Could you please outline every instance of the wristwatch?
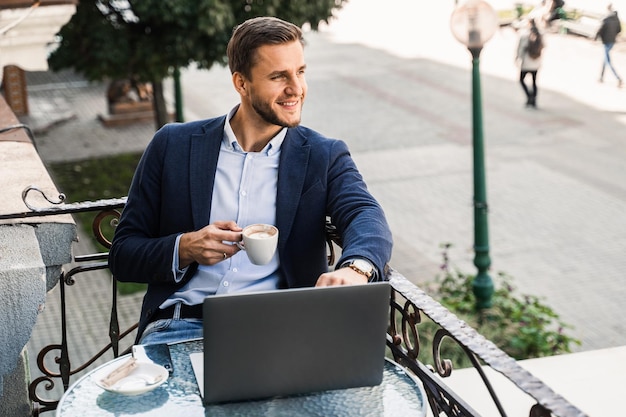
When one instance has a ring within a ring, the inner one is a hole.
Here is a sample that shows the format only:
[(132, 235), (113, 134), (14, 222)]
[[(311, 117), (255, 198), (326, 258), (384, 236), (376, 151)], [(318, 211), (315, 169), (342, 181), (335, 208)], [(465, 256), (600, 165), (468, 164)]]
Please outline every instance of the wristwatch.
[(348, 261), (342, 265), (344, 267), (348, 267), (361, 274), (365, 276), (369, 279), (373, 276), (375, 269), (373, 265), (369, 261), (360, 258), (356, 258)]

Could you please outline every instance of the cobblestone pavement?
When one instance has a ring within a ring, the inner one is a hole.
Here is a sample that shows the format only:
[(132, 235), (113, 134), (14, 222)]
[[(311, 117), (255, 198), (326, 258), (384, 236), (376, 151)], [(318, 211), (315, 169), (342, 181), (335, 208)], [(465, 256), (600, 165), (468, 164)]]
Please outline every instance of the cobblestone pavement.
[[(617, 89), (612, 80), (597, 83), (601, 46), (587, 39), (548, 33), (543, 67), (539, 77), (539, 109), (526, 109), (513, 60), (517, 34), (507, 27), (499, 31), (480, 56), (488, 190), (492, 275), (501, 270), (512, 276), (520, 292), (538, 295), (574, 328), (569, 332), (583, 341), (578, 351), (626, 345), (623, 302), (626, 297), (626, 182), (626, 89)], [(473, 215), (472, 196), (471, 66), (468, 52), (443, 36), (438, 45), (413, 43), (417, 53), (381, 50), (382, 46), (357, 44), (360, 34), (348, 39), (337, 26), (320, 34), (309, 34), (307, 50), (309, 94), (302, 123), (326, 134), (346, 140), (371, 190), (385, 208), (395, 237), (392, 266), (419, 285), (433, 279), (441, 262), (440, 243), (453, 243), (452, 260), (463, 270), (472, 274)], [(41, 157), (47, 163), (125, 152), (141, 152), (155, 131), (151, 121), (120, 128), (104, 128), (96, 116), (106, 111), (105, 85), (87, 82), (71, 74), (29, 73), (30, 117)], [(69, 289), (72, 353), (78, 357), (105, 344), (110, 286), (106, 275), (103, 279), (85, 278)], [(228, 70), (218, 67), (208, 71), (183, 71), (186, 119), (225, 114), (237, 100), (230, 86)], [(28, 345), (32, 355), (46, 344), (59, 342), (58, 290), (53, 290)], [(120, 298), (121, 321), (131, 324), (138, 316), (140, 295)], [(614, 63), (626, 74), (626, 51), (619, 47), (614, 55)], [(391, 27), (384, 35), (405, 43)], [(91, 250), (77, 245), (76, 252)]]

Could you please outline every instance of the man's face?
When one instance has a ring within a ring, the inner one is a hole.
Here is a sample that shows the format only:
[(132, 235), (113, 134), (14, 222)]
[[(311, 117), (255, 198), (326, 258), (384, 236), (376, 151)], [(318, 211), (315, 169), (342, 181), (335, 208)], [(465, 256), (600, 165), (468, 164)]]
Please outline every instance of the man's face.
[(275, 45), (264, 45), (256, 50), (256, 61), (251, 70), (251, 75), (247, 83), (247, 97), (248, 103), (261, 120), (266, 123), (283, 127), (295, 127), (300, 123), (302, 108), (307, 89), (305, 78), (305, 67), (303, 48), (300, 42), (296, 41), (287, 44)]

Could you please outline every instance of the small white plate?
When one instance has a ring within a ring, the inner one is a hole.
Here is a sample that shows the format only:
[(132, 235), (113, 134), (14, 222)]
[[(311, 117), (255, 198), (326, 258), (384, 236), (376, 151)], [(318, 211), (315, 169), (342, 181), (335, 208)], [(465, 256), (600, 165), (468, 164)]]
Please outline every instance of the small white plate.
[(113, 371), (124, 363), (124, 361), (115, 361), (115, 362), (100, 369), (94, 376), (95, 383), (101, 388), (110, 392), (126, 395), (137, 395), (145, 393), (155, 389), (161, 385), (168, 379), (169, 374), (165, 367), (153, 363), (141, 362), (137, 362), (137, 367), (133, 370), (125, 377), (121, 379), (111, 386), (104, 386), (101, 381)]

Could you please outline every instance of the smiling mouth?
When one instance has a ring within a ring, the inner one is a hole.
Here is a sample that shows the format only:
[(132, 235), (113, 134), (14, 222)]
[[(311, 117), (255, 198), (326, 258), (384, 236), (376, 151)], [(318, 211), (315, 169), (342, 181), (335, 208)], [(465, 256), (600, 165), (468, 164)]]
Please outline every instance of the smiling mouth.
[(291, 107), (295, 106), (300, 102), (298, 101), (285, 101), (281, 102), (278, 102), (279, 105), (286, 107)]

